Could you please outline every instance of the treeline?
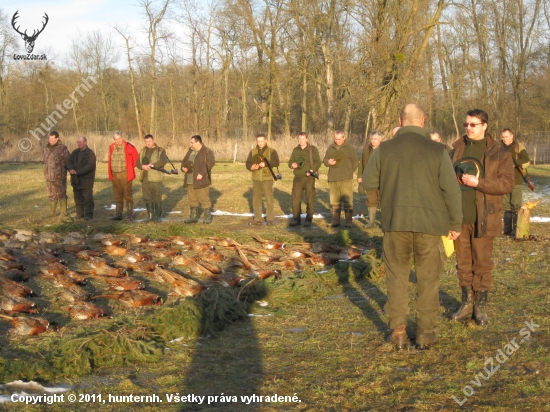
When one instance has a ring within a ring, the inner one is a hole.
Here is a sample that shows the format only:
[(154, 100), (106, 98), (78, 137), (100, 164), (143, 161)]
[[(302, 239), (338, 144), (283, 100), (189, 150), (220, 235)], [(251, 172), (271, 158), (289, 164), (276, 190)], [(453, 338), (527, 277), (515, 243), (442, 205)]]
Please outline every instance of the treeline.
[[(387, 133), (396, 125), (400, 107), (407, 102), (417, 102), (427, 111), (429, 127), (449, 140), (461, 134), (465, 110), (483, 107), (489, 114), (493, 133), (508, 126), (520, 136), (550, 129), (550, 6), (547, 0), (327, 0), (237, 0), (215, 1), (203, 9), (191, 0), (139, 0), (145, 31), (120, 25), (107, 32), (91, 32), (74, 41), (63, 62), (13, 61), (12, 54), (23, 45), (10, 26), (10, 16), (0, 10), (0, 133), (5, 145), (12, 146), (46, 121), (55, 109), (90, 75), (97, 80), (89, 91), (74, 95), (78, 101), (61, 118), (55, 117), (55, 129), (70, 135), (121, 130), (133, 138), (149, 133), (174, 141), (198, 133), (210, 139), (251, 139), (258, 131), (274, 135), (294, 135), (303, 130), (323, 137), (339, 128), (359, 140), (375, 128)], [(187, 35), (182, 36), (170, 31), (179, 24)]]

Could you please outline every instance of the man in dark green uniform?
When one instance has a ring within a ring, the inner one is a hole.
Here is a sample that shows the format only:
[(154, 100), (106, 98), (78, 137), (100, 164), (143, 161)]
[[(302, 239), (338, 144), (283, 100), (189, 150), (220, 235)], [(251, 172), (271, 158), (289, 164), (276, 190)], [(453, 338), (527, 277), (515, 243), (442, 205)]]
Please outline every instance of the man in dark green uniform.
[[(383, 138), (382, 133), (376, 130), (370, 133), (369, 143), (364, 146), (358, 169), (358, 183), (361, 184), (363, 172), (374, 150), (378, 148)], [(367, 201), (367, 205), (369, 217), (369, 223), (364, 227), (369, 228), (374, 228), (375, 226), (376, 213), (379, 206), (379, 190), (372, 190), (367, 192), (366, 191)]]
[(263, 134), (258, 134), (256, 138), (257, 146), (251, 150), (246, 161), (246, 168), (252, 172), (253, 188), (253, 199), (254, 221), (249, 224), (262, 225), (262, 194), (265, 199), (266, 205), (266, 225), (274, 225), (274, 205), (273, 186), (274, 180), (265, 160), (266, 158), (272, 168), (278, 168), (280, 162), (277, 152), (273, 149), (267, 146), (267, 137)]
[(354, 147), (346, 142), (346, 138), (343, 131), (337, 130), (334, 135), (334, 143), (330, 145), (327, 149), (323, 162), (329, 169), (328, 173), (328, 177), (330, 196), (330, 201), (332, 208), (332, 221), (329, 226), (334, 227), (340, 226), (341, 205), (343, 205), (345, 216), (345, 223), (346, 227), (352, 227), (353, 207), (353, 176), (358, 164), (358, 159), (356, 151)]
[(432, 141), (427, 130), (423, 128), (425, 119), (423, 110), (415, 104), (408, 104), (402, 109), (400, 117), (401, 127), (393, 139), (381, 143), (380, 147), (374, 151), (363, 174), (363, 186), (365, 190), (380, 189), (381, 217), (381, 227), (384, 233), (383, 252), (386, 270), (387, 302), (384, 307), (392, 333), (387, 340), (401, 350), (409, 345), (406, 328), (409, 309), (408, 288), (411, 263), (414, 257), (416, 278), (417, 296), (415, 305), (417, 316), (416, 348), (426, 349), (438, 340), (435, 328), (439, 309), (439, 279), (443, 271), (440, 247), (442, 234), (455, 239), (459, 236), (462, 221), (461, 194), (449, 156), (443, 146)]
[(157, 170), (164, 167), (168, 160), (164, 149), (155, 144), (154, 137), (149, 134), (144, 137), (145, 146), (141, 151), (137, 163), (137, 168), (142, 170), (140, 180), (142, 183), (143, 199), (146, 205), (148, 216), (147, 222), (160, 222), (162, 213), (162, 193), (164, 173)]
[(184, 158), (181, 165), (181, 170), (185, 173), (184, 180), (184, 184), (187, 188), (190, 207), (190, 215), (189, 219), (184, 220), (184, 223), (194, 223), (198, 222), (198, 209), (199, 203), (204, 207), (204, 223), (209, 224), (213, 221), (211, 211), (212, 204), (209, 195), (209, 188), (211, 184), (211, 171), (215, 164), (214, 153), (210, 149), (203, 145), (201, 136), (195, 135), (191, 137), (190, 148)]
[(77, 139), (77, 144), (78, 148), (73, 151), (70, 156), (67, 163), (67, 168), (71, 176), (71, 184), (73, 188), (76, 212), (76, 218), (80, 219), (91, 220), (93, 217), (94, 206), (93, 193), (93, 187), (95, 178), (96, 162), (96, 157), (94, 152), (87, 146), (87, 139), (84, 135)]
[(513, 237), (515, 237), (515, 234), (519, 210), (523, 204), (522, 195), (523, 178), (521, 173), (516, 168), (516, 166), (523, 170), (529, 166), (530, 162), (529, 156), (524, 145), (516, 141), (510, 129), (507, 128), (502, 131), (501, 138), (501, 143), (510, 153), (515, 166), (514, 167), (515, 185), (512, 191), (503, 196), (504, 225), (503, 230), (503, 235)]
[(313, 215), (315, 212), (315, 175), (322, 164), (318, 150), (315, 146), (309, 144), (307, 133), (303, 132), (298, 135), (298, 145), (293, 150), (288, 165), (293, 171), (294, 175), (292, 193), (292, 206), (293, 218), (289, 225), (292, 226), (298, 226), (301, 222), (301, 205), (303, 193), (305, 191), (306, 201), (306, 217), (304, 225), (306, 227), (311, 226)]

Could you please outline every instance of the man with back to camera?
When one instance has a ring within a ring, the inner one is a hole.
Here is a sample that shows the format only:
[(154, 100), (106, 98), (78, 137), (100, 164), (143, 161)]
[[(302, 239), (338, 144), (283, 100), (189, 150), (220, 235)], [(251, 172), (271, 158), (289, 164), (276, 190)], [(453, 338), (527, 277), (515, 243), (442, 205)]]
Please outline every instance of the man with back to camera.
[[(461, 184), (463, 218), (460, 237), (454, 241), (457, 261), (457, 273), (462, 293), (462, 302), (458, 311), (451, 318), (460, 321), (467, 321), (473, 318), (478, 325), (489, 324), (486, 309), (487, 296), (492, 287), (492, 253), (494, 237), (501, 234), (501, 212), (503, 195), (511, 192), (515, 184), (512, 158), (509, 152), (498, 143), (488, 132), (488, 116), (485, 111), (478, 109), (467, 111), (465, 124), (466, 134), (453, 144), (453, 163)], [(462, 164), (472, 164), (480, 170), (475, 174), (469, 173), (461, 174)]]
[(427, 349), (438, 340), (435, 327), (439, 310), (439, 279), (443, 271), (440, 246), (441, 236), (446, 235), (453, 239), (459, 237), (462, 218), (460, 191), (449, 156), (442, 145), (431, 141), (428, 131), (424, 128), (425, 118), (423, 110), (415, 104), (407, 104), (402, 110), (400, 116), (401, 127), (393, 139), (383, 142), (373, 153), (363, 173), (362, 184), (365, 190), (380, 190), (381, 228), (384, 232), (383, 245), (383, 254), (386, 270), (387, 302), (384, 308), (392, 331), (387, 340), (398, 349), (403, 349), (410, 345), (406, 330), (408, 311), (408, 286), (412, 258), (415, 264), (417, 296), (415, 304), (417, 316), (416, 348)]

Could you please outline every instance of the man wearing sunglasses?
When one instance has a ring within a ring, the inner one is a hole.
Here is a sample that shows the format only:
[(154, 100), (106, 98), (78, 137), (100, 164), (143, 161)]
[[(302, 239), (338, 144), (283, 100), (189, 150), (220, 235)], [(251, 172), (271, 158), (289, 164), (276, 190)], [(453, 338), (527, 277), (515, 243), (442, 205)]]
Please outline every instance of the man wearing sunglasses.
[(478, 325), (485, 325), (489, 322), (486, 310), (487, 295), (492, 287), (492, 259), (493, 238), (501, 234), (501, 212), (503, 195), (512, 191), (515, 184), (511, 154), (504, 148), (488, 133), (488, 115), (484, 110), (475, 109), (467, 112), (465, 127), (467, 133), (453, 144), (452, 160), (455, 165), (463, 158), (477, 159), (483, 167), (484, 175), (462, 174), (459, 180), (461, 184), (463, 217), (461, 235), (454, 241), (457, 259), (457, 273), (462, 291), (462, 303), (458, 311), (451, 317), (455, 320), (466, 321), (473, 318)]

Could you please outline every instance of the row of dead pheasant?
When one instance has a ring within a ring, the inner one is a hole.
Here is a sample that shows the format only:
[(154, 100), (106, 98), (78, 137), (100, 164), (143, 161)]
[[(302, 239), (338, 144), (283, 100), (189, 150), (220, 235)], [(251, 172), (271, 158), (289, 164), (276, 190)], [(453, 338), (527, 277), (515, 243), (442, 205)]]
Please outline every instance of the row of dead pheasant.
[[(38, 264), (37, 276), (61, 291), (54, 296), (67, 303), (64, 308), (72, 319), (79, 320), (97, 319), (108, 316), (104, 309), (92, 303), (99, 299), (115, 299), (129, 307), (162, 305), (162, 300), (159, 295), (146, 291), (143, 281), (128, 275), (128, 271), (144, 273), (151, 279), (169, 286), (173, 297), (194, 297), (206, 288), (216, 285), (233, 287), (274, 276), (279, 278), (282, 269), (300, 271), (307, 267), (323, 268), (340, 260), (354, 260), (369, 249), (365, 247), (338, 247), (324, 243), (296, 243), (297, 249), (288, 249), (286, 244), (255, 237), (261, 248), (240, 244), (229, 238), (208, 237), (209, 244), (181, 236), (172, 236), (167, 240), (154, 240), (144, 236), (130, 235), (116, 237), (111, 235), (97, 234), (89, 238), (81, 233), (73, 233), (63, 236), (52, 232), (38, 233), (20, 230), (16, 231), (2, 230), (0, 236), (5, 248), (0, 248), (0, 308), (4, 313), (0, 317), (12, 324), (11, 333), (22, 335), (35, 335), (47, 331), (51, 325), (57, 330), (57, 325), (42, 318), (18, 316), (7, 316), (22, 313), (38, 313), (39, 309), (31, 299), (36, 295), (31, 288), (22, 284), (32, 277), (25, 269), (23, 262), (31, 258), (31, 264)], [(86, 262), (88, 268), (75, 271), (69, 269), (61, 254), (69, 254)], [(91, 278), (107, 286), (108, 292), (93, 296), (83, 288)], [(184, 275), (157, 260), (170, 258), (168, 266), (186, 266), (189, 273)], [(232, 256), (226, 256), (215, 248), (237, 252)], [(86, 246), (86, 240), (91, 240), (96, 246)], [(24, 250), (26, 256), (18, 256), (18, 250)], [(109, 261), (101, 256), (106, 255), (117, 260)], [(187, 252), (194, 253), (194, 256), (186, 256)]]

